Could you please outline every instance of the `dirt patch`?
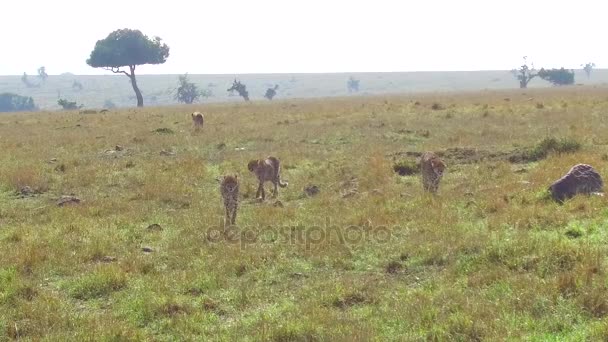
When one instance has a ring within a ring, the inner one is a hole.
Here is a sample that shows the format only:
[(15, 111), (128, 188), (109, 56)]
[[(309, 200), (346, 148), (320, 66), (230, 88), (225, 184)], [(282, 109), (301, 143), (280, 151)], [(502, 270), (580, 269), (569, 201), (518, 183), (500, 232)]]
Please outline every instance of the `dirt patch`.
[[(480, 149), (456, 147), (457, 148), (449, 148), (445, 150), (434, 152), (449, 165), (464, 164), (472, 164), (487, 161), (495, 162), (500, 161), (506, 161), (512, 163), (526, 163), (534, 161), (530, 156), (529, 149), (517, 149), (506, 152), (497, 152)], [(392, 157), (402, 157), (410, 160), (410, 165), (412, 159), (415, 159), (417, 164), (423, 152), (409, 151), (405, 152), (399, 152), (392, 154)], [(400, 164), (405, 164), (404, 162), (400, 162)]]

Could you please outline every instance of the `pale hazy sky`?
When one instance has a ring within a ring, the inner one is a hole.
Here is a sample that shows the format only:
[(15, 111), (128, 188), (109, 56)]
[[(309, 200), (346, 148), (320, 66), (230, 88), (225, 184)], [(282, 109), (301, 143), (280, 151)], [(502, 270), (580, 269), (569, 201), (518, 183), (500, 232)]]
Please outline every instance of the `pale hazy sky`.
[(233, 0), (229, 1), (183, 0), (162, 1), (118, 0), (85, 1), (81, 0), (4, 0), (1, 7), (0, 30), (2, 37), (0, 56), (0, 74), (35, 74), (38, 66), (45, 65), (49, 74), (68, 72), (79, 74), (99, 74), (107, 72), (89, 67), (85, 62), (96, 42), (118, 28), (140, 29), (144, 34), (161, 37), (171, 48), (169, 60), (163, 65), (141, 67), (137, 73), (229, 73), (268, 73), (458, 70), (510, 69), (520, 64), (522, 56), (527, 55), (537, 66), (574, 68), (585, 62), (594, 61), (601, 69), (608, 66), (607, 26), (608, 6), (605, 0), (554, 1), (544, 0), (419, 0), (334, 1), (330, 0)]

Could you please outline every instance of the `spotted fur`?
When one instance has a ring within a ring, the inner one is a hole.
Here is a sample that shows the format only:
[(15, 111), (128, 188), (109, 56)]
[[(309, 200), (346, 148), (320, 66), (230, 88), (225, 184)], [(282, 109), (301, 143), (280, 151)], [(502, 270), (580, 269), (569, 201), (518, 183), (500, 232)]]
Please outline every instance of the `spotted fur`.
[(248, 169), (256, 175), (259, 183), (258, 189), (256, 193), (256, 199), (261, 195), (263, 201), (265, 198), (264, 182), (269, 181), (273, 183), (273, 196), (278, 196), (278, 186), (283, 188), (289, 185), (287, 182), (283, 182), (280, 177), (280, 163), (277, 158), (270, 156), (265, 159), (251, 160), (248, 164)]
[(603, 182), (601, 177), (597, 171), (592, 166), (585, 164), (577, 164), (570, 169), (567, 174), (552, 184), (549, 188), (552, 198), (556, 201), (560, 203), (579, 194), (590, 194), (604, 191), (603, 190)]
[(437, 191), (446, 166), (442, 160), (435, 154), (431, 152), (426, 152), (422, 154), (420, 164), (422, 179), (423, 189), (432, 193), (436, 193)]
[(225, 210), (225, 222), (234, 225), (235, 223), (238, 207), (239, 186), (239, 182), (237, 176), (226, 175), (228, 176), (224, 176), (221, 182), (220, 187), (221, 194), (223, 198)]

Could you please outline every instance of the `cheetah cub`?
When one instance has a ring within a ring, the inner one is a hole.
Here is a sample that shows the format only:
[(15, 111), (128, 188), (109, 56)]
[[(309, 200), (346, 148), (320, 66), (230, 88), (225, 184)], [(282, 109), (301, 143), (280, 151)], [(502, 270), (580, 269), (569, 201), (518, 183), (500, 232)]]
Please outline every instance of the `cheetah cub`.
[(237, 176), (228, 175), (223, 177), (220, 184), (220, 189), (222, 197), (224, 202), (225, 212), (225, 222), (234, 225), (235, 223), (238, 207), (239, 184)]
[(273, 192), (275, 198), (278, 194), (278, 185), (282, 188), (288, 186), (288, 182), (283, 182), (280, 178), (280, 163), (277, 158), (270, 156), (265, 159), (251, 160), (248, 164), (248, 169), (256, 175), (259, 183), (258, 189), (256, 193), (256, 198), (259, 198), (260, 194), (263, 201), (265, 198), (264, 182), (268, 181), (272, 182), (274, 187)]
[(436, 193), (437, 191), (446, 166), (442, 160), (435, 154), (431, 152), (426, 152), (422, 154), (420, 164), (422, 179), (423, 189), (432, 193)]

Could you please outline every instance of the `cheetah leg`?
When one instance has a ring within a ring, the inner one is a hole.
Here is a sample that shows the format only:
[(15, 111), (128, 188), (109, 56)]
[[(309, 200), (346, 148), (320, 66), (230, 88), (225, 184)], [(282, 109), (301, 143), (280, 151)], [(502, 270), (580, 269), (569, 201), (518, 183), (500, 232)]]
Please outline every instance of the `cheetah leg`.
[(256, 198), (260, 198), (260, 196), (263, 191), (263, 183), (260, 182), (256, 193)]
[(232, 213), (231, 222), (232, 225), (235, 225), (236, 218), (237, 212), (238, 207), (235, 204), (235, 206)]
[(260, 188), (259, 188), (261, 192), (261, 199), (264, 200), (265, 200), (265, 190), (263, 184), (264, 183), (260, 183)]
[(275, 197), (275, 199), (278, 195), (278, 182), (276, 179), (273, 183), (273, 197)]

